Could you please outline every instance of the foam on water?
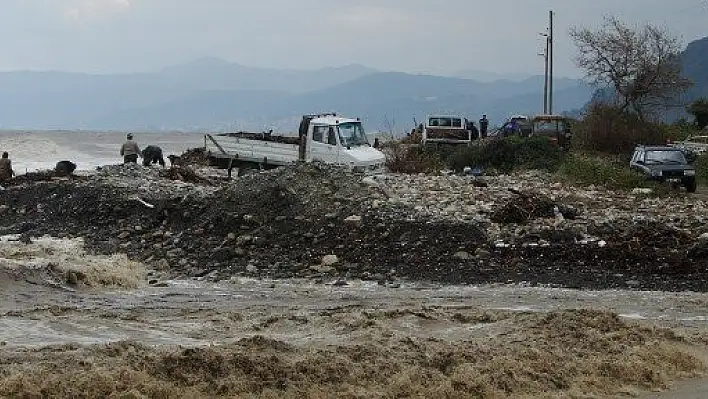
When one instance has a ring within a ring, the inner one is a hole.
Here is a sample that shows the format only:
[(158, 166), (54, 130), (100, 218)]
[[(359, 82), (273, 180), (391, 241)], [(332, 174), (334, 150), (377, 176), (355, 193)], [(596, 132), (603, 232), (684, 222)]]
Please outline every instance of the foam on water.
[(109, 256), (90, 255), (85, 252), (83, 239), (79, 238), (71, 239), (61, 239), (46, 237), (35, 239), (29, 244), (20, 243), (17, 236), (1, 236), (0, 241), (0, 270), (4, 269), (11, 272), (35, 274), (39, 272), (62, 277), (72, 273), (78, 276), (80, 283), (92, 287), (108, 286), (134, 288), (140, 285), (145, 279), (147, 271), (144, 265), (129, 260), (125, 254), (116, 254)]
[[(0, 132), (0, 151), (8, 151), (17, 175), (39, 170), (53, 169), (58, 161), (68, 160), (77, 163), (77, 170), (92, 170), (99, 166), (122, 163), (122, 159), (119, 153), (120, 148), (125, 139), (124, 133), (116, 132), (94, 132), (71, 131), (67, 132)], [(202, 134), (172, 133), (148, 133), (140, 135), (136, 135), (136, 139), (141, 148), (150, 145), (157, 145), (161, 147), (165, 156), (172, 154), (180, 154), (188, 149), (203, 146), (203, 138)]]

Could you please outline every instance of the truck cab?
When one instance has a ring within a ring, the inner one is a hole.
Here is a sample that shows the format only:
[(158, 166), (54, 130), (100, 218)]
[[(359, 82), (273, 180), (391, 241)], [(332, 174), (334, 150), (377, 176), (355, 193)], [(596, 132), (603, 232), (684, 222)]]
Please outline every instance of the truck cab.
[(299, 159), (306, 162), (317, 161), (325, 163), (345, 165), (360, 171), (382, 169), (386, 156), (371, 145), (359, 119), (346, 118), (333, 113), (332, 114), (308, 115), (303, 117), (300, 127), (300, 149)]

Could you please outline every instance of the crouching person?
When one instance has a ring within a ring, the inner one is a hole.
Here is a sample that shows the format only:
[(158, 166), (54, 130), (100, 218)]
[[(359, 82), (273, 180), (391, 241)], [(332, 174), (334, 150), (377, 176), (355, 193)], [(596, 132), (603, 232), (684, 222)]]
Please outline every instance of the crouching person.
[(165, 161), (163, 157), (162, 149), (157, 146), (151, 145), (142, 150), (142, 154), (143, 162), (143, 166), (147, 166), (158, 163), (163, 167), (165, 167)]
[(56, 176), (63, 177), (71, 177), (76, 169), (76, 164), (70, 161), (61, 161), (56, 164), (55, 168), (55, 172)]

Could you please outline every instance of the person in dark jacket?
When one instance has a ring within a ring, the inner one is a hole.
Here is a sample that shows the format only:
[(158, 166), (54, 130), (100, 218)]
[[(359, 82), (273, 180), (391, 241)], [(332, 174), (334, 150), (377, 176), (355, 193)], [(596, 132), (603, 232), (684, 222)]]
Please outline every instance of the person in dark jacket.
[(161, 148), (157, 146), (151, 145), (145, 148), (142, 152), (143, 163), (142, 161), (143, 166), (147, 166), (158, 163), (163, 167), (165, 167), (165, 161), (163, 157), (163, 153)]
[(488, 133), (488, 130), (489, 122), (485, 113), (479, 121), (480, 127), (480, 133), (482, 138), (486, 138)]
[(0, 182), (8, 181), (12, 179), (15, 174), (12, 168), (11, 161), (7, 152), (2, 152), (2, 158), (0, 158)]

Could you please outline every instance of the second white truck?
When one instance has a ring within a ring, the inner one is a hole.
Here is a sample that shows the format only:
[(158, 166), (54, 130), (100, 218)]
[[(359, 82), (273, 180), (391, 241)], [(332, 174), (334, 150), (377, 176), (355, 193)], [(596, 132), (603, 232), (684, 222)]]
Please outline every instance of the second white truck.
[(375, 173), (384, 171), (385, 155), (370, 144), (359, 119), (346, 118), (334, 114), (304, 115), (297, 136), (281, 136), (268, 133), (226, 133), (205, 135), (205, 146), (207, 153), (213, 164), (227, 169), (270, 168), (291, 164), (297, 162), (311, 162), (315, 161), (346, 166), (357, 172)]

